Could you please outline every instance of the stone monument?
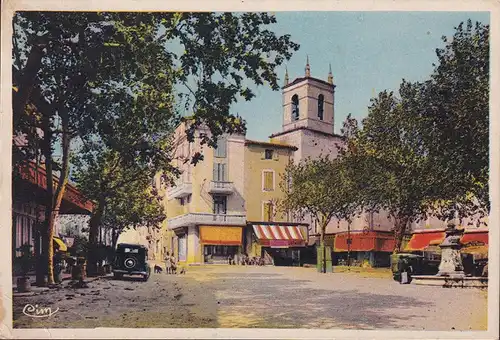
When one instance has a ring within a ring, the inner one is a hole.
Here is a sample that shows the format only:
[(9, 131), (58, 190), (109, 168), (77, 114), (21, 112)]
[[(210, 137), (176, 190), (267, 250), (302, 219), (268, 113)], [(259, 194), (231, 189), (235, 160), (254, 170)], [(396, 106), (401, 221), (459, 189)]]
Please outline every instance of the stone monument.
[(439, 246), (441, 249), (441, 261), (439, 266), (439, 270), (437, 276), (441, 276), (453, 278), (461, 278), (465, 277), (464, 270), (462, 262), (461, 253), (462, 244), (460, 243), (460, 239), (463, 233), (463, 230), (457, 230), (454, 224), (449, 224), (445, 232), (445, 238)]

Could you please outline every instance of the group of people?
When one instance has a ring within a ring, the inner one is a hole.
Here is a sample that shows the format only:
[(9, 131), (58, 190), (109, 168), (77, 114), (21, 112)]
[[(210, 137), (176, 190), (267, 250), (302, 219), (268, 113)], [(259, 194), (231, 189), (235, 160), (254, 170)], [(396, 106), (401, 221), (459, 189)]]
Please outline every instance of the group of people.
[(248, 255), (244, 254), (240, 257), (235, 258), (231, 255), (228, 256), (228, 264), (231, 265), (236, 265), (234, 264), (243, 265), (257, 265), (261, 266), (265, 264), (264, 262), (264, 258), (262, 257), (254, 257), (250, 258)]
[(177, 262), (174, 256), (167, 252), (165, 257), (166, 273), (167, 274), (175, 274), (177, 270)]

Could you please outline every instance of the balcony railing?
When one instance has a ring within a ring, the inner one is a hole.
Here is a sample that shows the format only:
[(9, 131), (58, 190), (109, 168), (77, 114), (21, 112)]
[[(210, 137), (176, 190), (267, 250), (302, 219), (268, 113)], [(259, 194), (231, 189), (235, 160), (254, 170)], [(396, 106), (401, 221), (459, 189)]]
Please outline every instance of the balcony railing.
[(234, 186), (233, 182), (223, 181), (213, 181), (213, 179), (210, 183), (209, 188), (209, 193), (214, 194), (225, 194), (229, 195), (233, 193), (234, 191)]
[(188, 182), (182, 182), (177, 185), (167, 190), (167, 196), (169, 199), (178, 198), (182, 198), (192, 194), (192, 184)]
[(171, 229), (193, 225), (209, 224), (210, 225), (246, 225), (246, 216), (244, 215), (213, 214), (205, 213), (189, 213), (175, 217), (168, 220), (168, 228)]

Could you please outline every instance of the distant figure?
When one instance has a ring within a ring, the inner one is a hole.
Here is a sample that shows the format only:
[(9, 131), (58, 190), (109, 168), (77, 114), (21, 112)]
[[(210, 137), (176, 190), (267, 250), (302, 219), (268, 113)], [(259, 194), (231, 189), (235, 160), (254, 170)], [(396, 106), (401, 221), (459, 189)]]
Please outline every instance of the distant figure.
[(408, 260), (409, 259), (403, 258), (401, 262), (400, 270), (401, 276), (400, 283), (403, 284), (409, 284), (411, 280), (410, 274), (412, 269), (412, 268)]
[(170, 258), (170, 263), (171, 261), (170, 267), (171, 265), (170, 270), (171, 274), (176, 274), (177, 270), (177, 263), (175, 257), (172, 255)]
[(169, 252), (167, 252), (165, 257), (166, 273), (166, 274), (170, 274), (171, 270), (171, 258)]

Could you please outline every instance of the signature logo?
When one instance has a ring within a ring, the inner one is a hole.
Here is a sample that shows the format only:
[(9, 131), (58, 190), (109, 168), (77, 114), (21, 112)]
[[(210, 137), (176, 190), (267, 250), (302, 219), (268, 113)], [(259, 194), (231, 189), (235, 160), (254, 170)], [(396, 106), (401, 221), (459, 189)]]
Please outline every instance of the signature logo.
[(25, 305), (22, 311), (25, 315), (32, 317), (42, 318), (45, 317), (49, 317), (53, 315), (59, 311), (59, 308), (53, 311), (50, 307), (43, 307), (36, 305), (26, 304), (28, 305)]

